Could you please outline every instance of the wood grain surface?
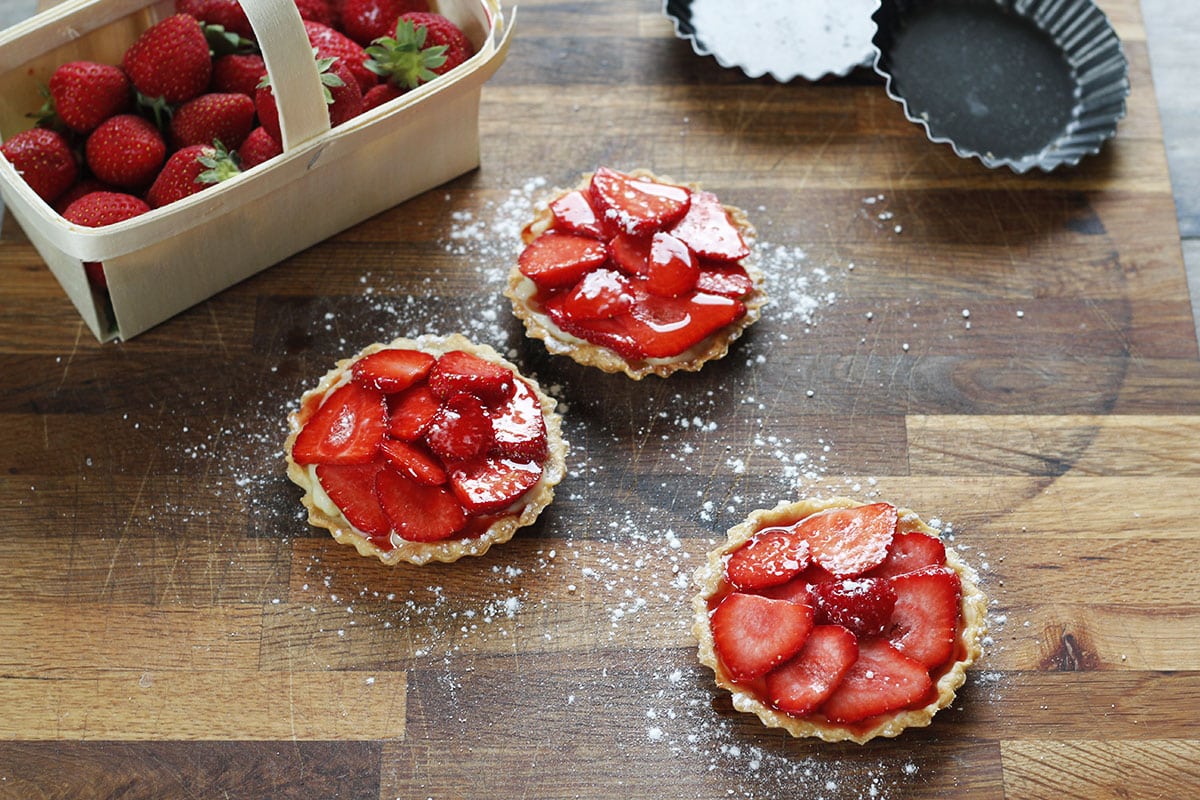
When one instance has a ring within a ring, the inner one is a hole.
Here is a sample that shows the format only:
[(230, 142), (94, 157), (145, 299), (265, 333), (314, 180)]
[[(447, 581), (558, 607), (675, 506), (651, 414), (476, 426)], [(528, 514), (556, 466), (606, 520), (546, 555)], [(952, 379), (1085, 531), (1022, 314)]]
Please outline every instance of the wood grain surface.
[[(1007, 798), (1182, 798), (1200, 796), (1200, 499), (1200, 362), (1141, 20), (1136, 0), (1102, 1), (1124, 42), (1134, 88), (1117, 139), (1073, 170), (1025, 175), (989, 171), (925, 140), (867, 71), (813, 84), (752, 80), (695, 55), (651, 1), (567, 2), (522, 2), (510, 58), (482, 93), (482, 168), (352, 228), (126, 343), (97, 345), (11, 217), (0, 232), (0, 565), (0, 798)], [(991, 596), (987, 650), (956, 702), (928, 727), (861, 747), (792, 739), (736, 712), (697, 661), (690, 631), (690, 574), (725, 531), (754, 509), (803, 496), (835, 494), (892, 500), (939, 522)], [(384, 568), (308, 527), (281, 458), (287, 410), (337, 360), (376, 340), (457, 330), (506, 352), (559, 398), (571, 447), (568, 476), (540, 523), (482, 557), (442, 566)], [(598, 165), (640, 167), (702, 184), (750, 212), (774, 302), (727, 358), (697, 373), (636, 382), (579, 367), (526, 339), (499, 292), (532, 201)]]

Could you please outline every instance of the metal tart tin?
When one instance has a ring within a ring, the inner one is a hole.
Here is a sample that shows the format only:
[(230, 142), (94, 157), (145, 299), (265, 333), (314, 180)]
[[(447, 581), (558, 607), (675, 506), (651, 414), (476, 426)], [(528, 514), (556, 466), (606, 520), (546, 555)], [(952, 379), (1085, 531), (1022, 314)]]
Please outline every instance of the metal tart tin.
[(677, 37), (689, 41), (697, 55), (712, 56), (722, 67), (739, 69), (752, 79), (768, 75), (783, 84), (800, 76), (812, 82), (828, 76), (845, 76), (855, 68), (869, 66), (873, 59), (871, 14), (879, 0), (756, 0), (734, 3), (724, 0), (664, 0), (663, 12), (673, 21)]
[(886, 79), (886, 93), (901, 104), (908, 119), (924, 127), (930, 141), (950, 144), (960, 157), (977, 158), (989, 168), (1008, 167), (1020, 174), (1035, 168), (1048, 172), (1062, 165), (1074, 166), (1115, 135), (1117, 123), (1125, 114), (1129, 87), (1127, 62), (1121, 43), (1105, 15), (1091, 0), (883, 0), (875, 12), (875, 71)]

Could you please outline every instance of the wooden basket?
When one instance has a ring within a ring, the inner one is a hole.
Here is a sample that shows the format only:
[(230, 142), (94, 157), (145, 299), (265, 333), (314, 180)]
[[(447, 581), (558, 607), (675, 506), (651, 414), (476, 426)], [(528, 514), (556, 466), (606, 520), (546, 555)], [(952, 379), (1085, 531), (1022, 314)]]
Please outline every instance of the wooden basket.
[[(462, 28), (478, 50), (470, 60), (440, 78), (331, 130), (312, 52), (293, 0), (242, 0), (267, 64), (279, 110), (284, 151), (281, 156), (203, 192), (135, 218), (97, 230), (68, 223), (35, 194), (8, 162), (0, 157), (0, 195), (98, 339), (128, 339), (265, 268), (375, 214), (479, 166), (478, 106), (482, 85), (502, 63), (509, 46), (512, 24), (505, 25), (498, 0), (439, 0), (438, 9)], [(69, 0), (0, 34), (0, 137), (9, 137), (32, 125), (26, 114), (42, 105), (39, 90), (59, 64), (82, 58), (116, 65), (140, 32), (174, 12), (174, 0)], [(103, 262), (108, 285), (107, 298), (90, 287), (82, 263)]]

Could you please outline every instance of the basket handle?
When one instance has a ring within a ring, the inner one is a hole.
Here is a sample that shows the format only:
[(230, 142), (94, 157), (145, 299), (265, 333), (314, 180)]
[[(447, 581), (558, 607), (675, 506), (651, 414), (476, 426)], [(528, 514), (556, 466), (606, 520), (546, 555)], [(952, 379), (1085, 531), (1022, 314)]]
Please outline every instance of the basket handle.
[(283, 150), (286, 152), (330, 130), (329, 117), (313, 52), (294, 0), (241, 0), (241, 4), (254, 31), (269, 75), (278, 110)]

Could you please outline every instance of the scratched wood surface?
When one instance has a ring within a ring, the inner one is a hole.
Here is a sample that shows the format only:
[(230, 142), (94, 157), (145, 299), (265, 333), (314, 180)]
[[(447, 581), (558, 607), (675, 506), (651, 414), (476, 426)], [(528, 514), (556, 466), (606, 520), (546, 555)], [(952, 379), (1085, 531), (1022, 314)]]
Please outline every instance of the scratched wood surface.
[[(0, 232), (0, 565), (0, 798), (865, 798), (1170, 798), (1200, 795), (1200, 521), (1200, 365), (1141, 19), (1135, 0), (1104, 1), (1130, 58), (1133, 93), (1116, 141), (1075, 170), (1020, 177), (959, 160), (907, 122), (872, 75), (783, 86), (724, 70), (677, 40), (653, 0), (566, 3), (522, 2), (511, 57), (484, 90), (482, 167), (288, 260), (128, 343), (95, 344), (11, 217)], [(888, 499), (934, 517), (980, 574), (991, 601), (987, 651), (956, 703), (927, 728), (861, 747), (794, 740), (735, 712), (696, 660), (689, 619), (690, 573), (724, 532), (755, 508), (814, 493)], [(378, 339), (455, 329), (505, 350), (562, 401), (571, 471), (540, 523), (484, 557), (447, 566), (382, 568), (307, 527), (280, 460), (286, 410), (336, 360)], [(498, 292), (529, 202), (596, 165), (643, 167), (704, 184), (752, 213), (775, 303), (727, 358), (698, 374), (636, 382), (583, 369), (524, 339)]]

